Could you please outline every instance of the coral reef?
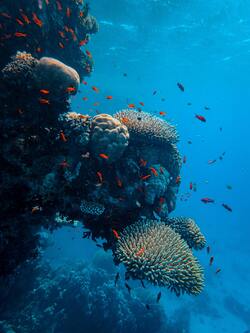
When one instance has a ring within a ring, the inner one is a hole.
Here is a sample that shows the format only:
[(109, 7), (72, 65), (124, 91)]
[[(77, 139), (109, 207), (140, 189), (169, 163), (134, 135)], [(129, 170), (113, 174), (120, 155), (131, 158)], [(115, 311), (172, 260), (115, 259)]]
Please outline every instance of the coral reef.
[(109, 270), (109, 266), (105, 267), (103, 263), (107, 261), (103, 255), (102, 266), (96, 261), (88, 265), (84, 263), (66, 264), (56, 270), (51, 268), (47, 263), (33, 267), (29, 265), (11, 282), (9, 287), (1, 288), (0, 299), (0, 328), (3, 333), (11, 332), (28, 333), (48, 333), (52, 331), (56, 333), (82, 332), (108, 333), (113, 332), (128, 333), (126, 332), (137, 333), (141, 332), (150, 333), (159, 333), (162, 327), (167, 321), (161, 305), (153, 306), (147, 312), (145, 303), (155, 303), (155, 297), (147, 291), (138, 293), (134, 289), (131, 297), (120, 280), (115, 288), (114, 281), (116, 273)]
[(139, 141), (145, 144), (158, 144), (175, 143), (179, 140), (174, 126), (172, 126), (168, 123), (163, 120), (148, 113), (144, 112), (138, 112), (135, 110), (127, 110), (122, 110), (116, 113), (114, 117), (120, 120), (123, 124), (127, 126), (132, 140)]
[(203, 272), (201, 267), (184, 240), (168, 226), (161, 222), (158, 223), (153, 220), (142, 220), (125, 228), (119, 238), (114, 251), (115, 259), (119, 262), (124, 263), (130, 276), (141, 280), (145, 279), (156, 285), (168, 287), (178, 295), (183, 292), (195, 295), (199, 294), (203, 288)]
[(124, 151), (128, 144), (129, 134), (126, 126), (125, 126), (118, 120), (107, 114), (99, 114), (93, 118), (92, 124), (91, 139), (91, 151), (94, 156), (101, 159), (100, 155), (104, 153), (107, 157), (107, 162), (111, 163), (115, 161), (121, 157)]
[(167, 218), (164, 222), (169, 226), (176, 232), (186, 241), (190, 248), (193, 248), (197, 250), (200, 250), (204, 248), (206, 244), (206, 240), (204, 236), (201, 232), (199, 228), (193, 219), (184, 217), (170, 217), (172, 218)]
[(104, 213), (105, 207), (103, 205), (93, 202), (88, 202), (84, 200), (81, 203), (80, 210), (84, 213), (82, 214), (96, 215), (98, 216)]

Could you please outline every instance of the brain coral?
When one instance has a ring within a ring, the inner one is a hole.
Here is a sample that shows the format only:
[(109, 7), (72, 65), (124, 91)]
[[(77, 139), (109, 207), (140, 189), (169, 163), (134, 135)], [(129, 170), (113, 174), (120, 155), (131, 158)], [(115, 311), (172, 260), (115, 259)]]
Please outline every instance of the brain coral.
[(199, 228), (193, 219), (184, 217), (175, 217), (171, 218), (168, 218), (165, 223), (169, 226), (176, 232), (186, 241), (190, 248), (193, 248), (197, 250), (199, 249), (203, 249), (205, 247), (206, 241), (205, 237), (204, 236), (201, 232)]
[(148, 113), (144, 112), (138, 112), (134, 110), (121, 110), (113, 116), (119, 120), (126, 125), (129, 131), (132, 140), (139, 141), (145, 143), (163, 144), (166, 143), (176, 143), (178, 140), (178, 136), (175, 127), (169, 124), (165, 121)]
[(128, 144), (129, 134), (126, 126), (124, 125), (118, 120), (107, 114), (99, 114), (93, 118), (92, 124), (91, 135), (91, 150), (94, 156), (100, 158), (100, 154), (104, 154), (108, 156), (107, 162), (112, 162), (120, 158)]
[(70, 87), (75, 88), (70, 92), (75, 94), (80, 83), (80, 78), (77, 72), (72, 68), (68, 66), (56, 59), (48, 57), (42, 57), (40, 60), (38, 65), (36, 69), (37, 71), (37, 79), (40, 87), (48, 89), (61, 90), (66, 91)]
[(192, 252), (184, 240), (172, 229), (163, 223), (152, 220), (142, 220), (125, 228), (117, 242), (114, 252), (115, 257), (118, 262), (124, 263), (130, 276), (141, 280), (146, 279), (155, 285), (166, 286), (179, 295), (181, 292), (196, 295), (202, 291), (203, 285), (203, 271), (196, 258), (193, 256)]

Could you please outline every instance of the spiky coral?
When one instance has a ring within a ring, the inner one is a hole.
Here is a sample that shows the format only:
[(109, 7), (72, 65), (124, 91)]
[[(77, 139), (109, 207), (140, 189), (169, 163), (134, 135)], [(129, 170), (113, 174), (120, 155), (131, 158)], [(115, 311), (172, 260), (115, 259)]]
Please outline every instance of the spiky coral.
[(203, 272), (201, 267), (184, 240), (175, 232), (169, 227), (163, 223), (159, 223), (153, 220), (142, 220), (125, 228), (117, 242), (114, 254), (117, 261), (124, 263), (129, 274), (134, 278), (141, 279), (145, 279), (156, 285), (168, 287), (178, 295), (182, 292), (195, 295), (199, 294), (202, 290), (203, 286)]
[(186, 241), (190, 248), (193, 248), (197, 250), (202, 249), (204, 248), (206, 244), (206, 240), (204, 236), (201, 232), (200, 229), (194, 221), (193, 219), (184, 217), (175, 217), (171, 218), (168, 218), (165, 223), (169, 226), (176, 232)]
[(127, 126), (132, 140), (140, 141), (146, 144), (149, 143), (157, 144), (174, 143), (178, 142), (178, 136), (175, 127), (171, 125), (165, 121), (150, 114), (145, 112), (138, 112), (134, 110), (121, 110), (114, 115), (114, 117), (120, 120), (123, 124)]

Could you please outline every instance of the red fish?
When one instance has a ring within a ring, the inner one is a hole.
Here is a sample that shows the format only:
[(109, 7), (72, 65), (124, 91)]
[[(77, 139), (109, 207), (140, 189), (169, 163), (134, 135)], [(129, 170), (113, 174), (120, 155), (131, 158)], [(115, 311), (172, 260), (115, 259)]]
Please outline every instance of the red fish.
[(69, 18), (71, 15), (71, 11), (69, 7), (67, 7), (66, 12), (67, 17)]
[(39, 100), (40, 104), (45, 104), (49, 105), (50, 103), (48, 99), (40, 98)]
[(206, 118), (204, 116), (200, 115), (195, 115), (196, 118), (203, 122), (206, 122)]
[(222, 271), (220, 270), (222, 269), (218, 268), (215, 273), (216, 274), (220, 273)]
[(71, 93), (76, 91), (76, 88), (72, 87), (67, 87), (66, 92), (67, 92)]
[(194, 189), (193, 188), (193, 185), (191, 181), (189, 186), (190, 190)]
[(96, 173), (98, 177), (100, 183), (103, 183), (103, 176), (101, 172), (99, 171)]
[(46, 95), (50, 93), (49, 90), (43, 89), (42, 90), (41, 88), (40, 93)]
[(123, 186), (122, 181), (118, 178), (116, 178), (117, 186), (121, 188)]
[(22, 10), (19, 11), (21, 12), (20, 15), (21, 15), (23, 19), (26, 24), (30, 24), (31, 22), (27, 16), (27, 15), (24, 14)]
[(207, 197), (203, 198), (202, 197), (201, 201), (206, 204), (210, 203), (214, 203), (215, 202), (214, 199), (209, 198)]
[(63, 142), (67, 142), (67, 139), (64, 133), (63, 132), (62, 130), (60, 133), (60, 138)]
[(86, 97), (81, 98), (85, 101), (87, 101), (89, 99)]
[(33, 20), (36, 25), (37, 25), (41, 28), (43, 26), (43, 22), (37, 17), (36, 13), (32, 13)]
[(92, 58), (92, 55), (90, 51), (86, 50), (86, 53), (88, 57)]
[(99, 154), (100, 157), (107, 160), (108, 158), (109, 160), (109, 156), (103, 153)]
[(80, 11), (79, 16), (82, 17), (84, 16), (84, 12), (82, 11)]
[(60, 164), (61, 167), (64, 168), (68, 168), (69, 166), (68, 162), (65, 160), (63, 160)]
[(62, 6), (60, 2), (58, 1), (56, 1), (57, 6), (57, 10), (60, 11), (62, 11)]
[(62, 31), (58, 31), (58, 35), (59, 34), (61, 38), (65, 38), (65, 33)]
[(129, 106), (127, 107), (131, 108), (135, 108), (135, 104), (132, 103), (127, 105)]
[(139, 165), (145, 167), (147, 165), (147, 161), (146, 161), (141, 158), (139, 162), (141, 164)]
[(165, 112), (161, 111), (158, 113), (162, 116), (165, 116), (167, 114)]
[(165, 198), (164, 197), (160, 197), (159, 199), (159, 203), (162, 204), (165, 202)]
[(64, 47), (65, 47), (63, 43), (60, 42), (57, 44), (61, 47), (60, 48), (64, 49)]
[(122, 123), (127, 124), (129, 122), (129, 118), (127, 117), (123, 117), (121, 120)]
[(151, 175), (147, 175), (139, 177), (143, 180), (145, 180), (151, 177)]
[(143, 246), (136, 254), (136, 256), (140, 256), (145, 252), (145, 248)]
[(139, 102), (140, 105), (143, 106), (144, 106), (144, 103), (143, 102)]
[(118, 233), (115, 229), (112, 229), (112, 231), (116, 239), (119, 239), (120, 237)]
[(185, 164), (187, 160), (186, 156), (184, 156), (183, 159), (183, 163)]
[(20, 19), (16, 18), (16, 21), (19, 25), (24, 26), (24, 24)]
[(209, 261), (209, 265), (211, 266), (213, 264), (214, 258), (213, 256), (212, 256)]
[(108, 100), (112, 100), (114, 98), (110, 95), (108, 96), (106, 96), (107, 101)]
[(230, 212), (232, 212), (232, 208), (226, 204), (222, 203), (222, 206), (227, 210)]
[(92, 86), (92, 90), (98, 93), (99, 93), (99, 89), (95, 86)]
[(79, 46), (83, 46), (83, 45), (87, 44), (88, 40), (87, 39), (83, 39), (85, 40), (81, 40), (79, 43)]
[(158, 173), (155, 168), (151, 167), (150, 168), (150, 169), (155, 176), (158, 176)]
[(85, 81), (83, 81), (81, 82), (85, 85), (89, 84)]
[(179, 176), (181, 175), (177, 176), (175, 182), (177, 183), (175, 184), (180, 184), (181, 180), (181, 176)]
[(22, 37), (27, 37), (27, 34), (25, 33), (20, 32), (16, 32), (14, 35), (14, 36), (19, 38)]

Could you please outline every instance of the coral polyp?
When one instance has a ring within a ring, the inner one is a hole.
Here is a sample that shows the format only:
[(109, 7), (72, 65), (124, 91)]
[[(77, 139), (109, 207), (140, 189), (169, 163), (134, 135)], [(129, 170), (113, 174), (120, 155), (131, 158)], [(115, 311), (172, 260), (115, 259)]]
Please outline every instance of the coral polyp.
[(115, 259), (119, 262), (125, 264), (128, 273), (131, 277), (142, 280), (147, 280), (155, 285), (168, 287), (178, 295), (185, 292), (188, 294), (197, 295), (202, 291), (204, 284), (203, 271), (197, 260), (193, 255), (186, 242), (172, 229), (161, 222), (146, 219), (148, 220), (141, 220), (125, 228), (117, 242), (114, 252)]

